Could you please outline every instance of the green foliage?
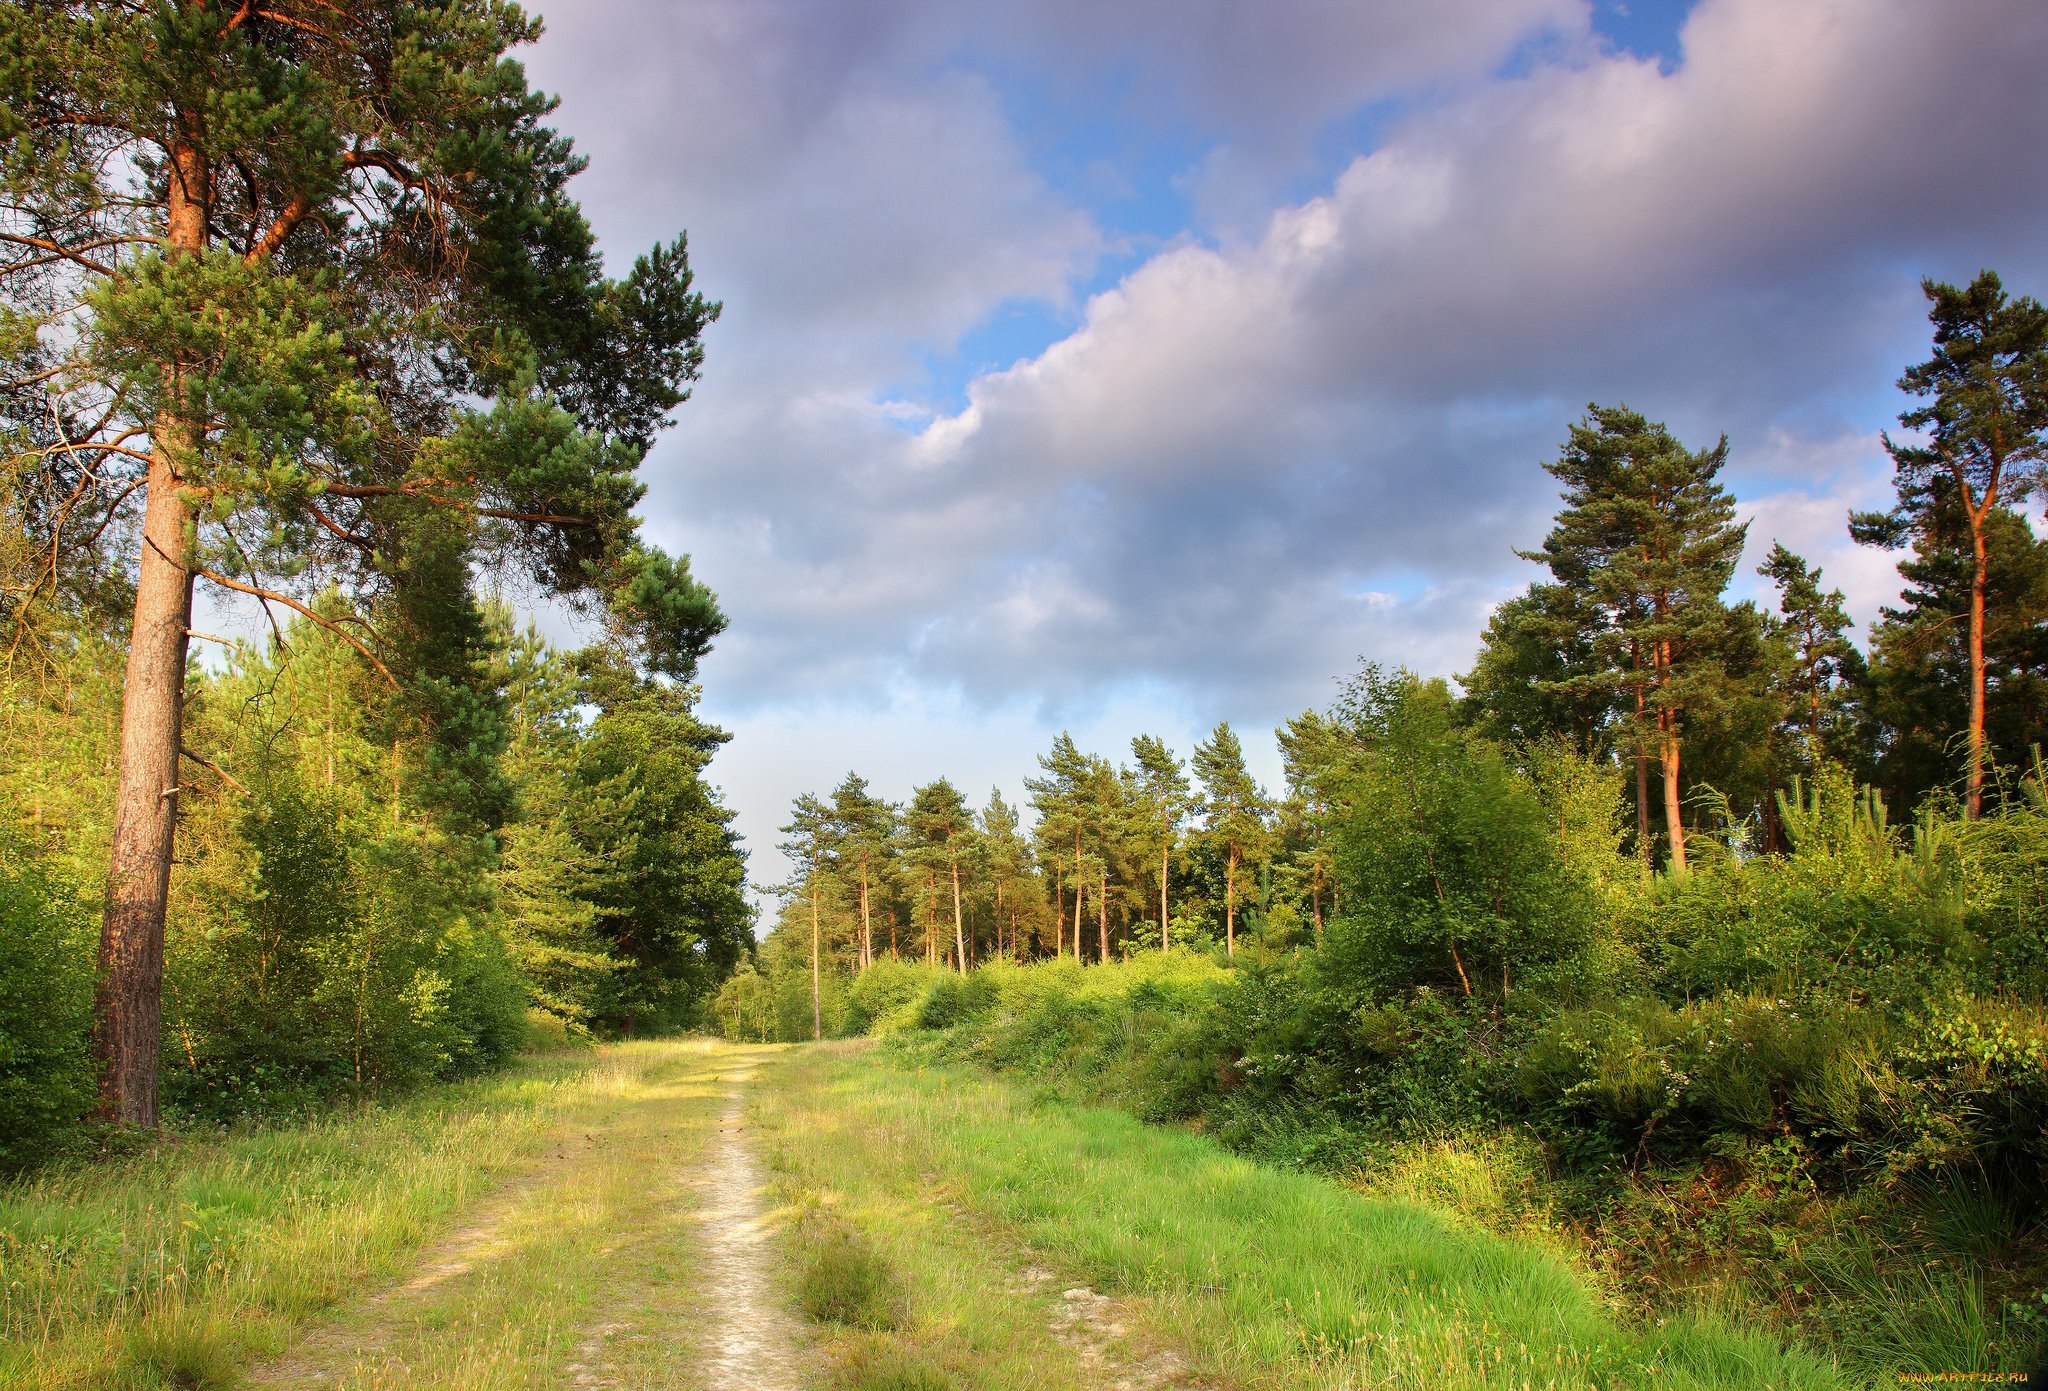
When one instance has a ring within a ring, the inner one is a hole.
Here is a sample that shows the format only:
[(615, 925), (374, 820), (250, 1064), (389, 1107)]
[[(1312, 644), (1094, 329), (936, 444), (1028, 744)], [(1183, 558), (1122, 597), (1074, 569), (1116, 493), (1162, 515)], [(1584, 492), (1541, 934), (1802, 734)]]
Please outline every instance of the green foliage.
[[(1358, 745), (1345, 774), (1345, 812), (1332, 833), (1338, 873), (1344, 887), (1344, 912), (1330, 930), (1320, 969), (1335, 989), (1366, 995), (1426, 986), (1472, 997), (1508, 996), (1518, 981), (1557, 967), (1589, 943), (1593, 913), (1590, 886), (1564, 859), (1556, 832), (1559, 814), (1579, 841), (1604, 834), (1598, 807), (1574, 807), (1597, 796), (1570, 792), (1561, 773), (1551, 779), (1560, 812), (1551, 812), (1497, 746), (1457, 725), (1452, 700), (1443, 684), (1367, 668), (1348, 693), (1340, 715)], [(1592, 847), (1572, 847), (1582, 862)]]
[(85, 1043), (90, 1011), (92, 924), (74, 892), (54, 878), (11, 834), (0, 830), (0, 1169), (44, 1156), (61, 1145), (77, 1125), (94, 1096)]

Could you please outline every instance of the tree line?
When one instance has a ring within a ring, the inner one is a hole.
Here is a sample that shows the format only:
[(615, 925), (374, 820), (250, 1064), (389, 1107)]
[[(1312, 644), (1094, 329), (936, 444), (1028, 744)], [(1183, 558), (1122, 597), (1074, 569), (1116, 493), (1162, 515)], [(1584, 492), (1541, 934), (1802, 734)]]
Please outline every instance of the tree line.
[[(2035, 536), (2024, 505), (2043, 488), (2044, 430), (2048, 430), (2048, 312), (1986, 271), (1965, 287), (1926, 282), (1934, 352), (1898, 381), (1917, 402), (1900, 417), (1911, 436), (1884, 439), (1898, 476), (1895, 508), (1847, 519), (1858, 541), (1900, 550), (1905, 591), (1857, 647), (1843, 597), (1808, 560), (1775, 542), (1758, 570), (1777, 592), (1768, 606), (1727, 597), (1749, 534), (1721, 477), (1729, 441), (1693, 448), (1628, 406), (1590, 406), (1546, 468), (1560, 483), (1561, 506), (1542, 545), (1523, 554), (1548, 574), (1496, 609), (1457, 693), (1441, 688), (1445, 719), (1519, 761), (1528, 777), (1592, 779), (1625, 770), (1623, 844), (1643, 868), (1683, 875), (1697, 855), (1782, 854), (1788, 847), (1784, 797), (1836, 769), (1901, 808), (1953, 806), (1967, 821), (2019, 795), (2020, 774), (2048, 731), (2048, 543)], [(799, 797), (782, 846), (796, 868), (765, 955), (770, 977), (808, 980), (808, 1011), (783, 1003), (767, 976), (734, 982), (724, 1006), (759, 1032), (825, 1034), (828, 1003), (883, 955), (964, 970), (987, 959), (1099, 961), (1182, 945), (1234, 957), (1246, 936), (1267, 950), (1322, 940), (1327, 919), (1343, 910), (1331, 832), (1358, 745), (1359, 710), (1388, 706), (1387, 675), (1369, 667), (1332, 712), (1306, 711), (1277, 729), (1286, 786), (1269, 793), (1248, 773), (1238, 735), (1223, 723), (1184, 760), (1155, 735), (1133, 738), (1127, 762), (1084, 751), (1062, 733), (1027, 780), (1032, 827), (996, 791), (977, 809), (944, 777), (892, 805), (853, 772), (827, 797)], [(1463, 995), (1478, 990), (1456, 946), (1446, 956)], [(1383, 789), (1426, 812), (1411, 786)]]

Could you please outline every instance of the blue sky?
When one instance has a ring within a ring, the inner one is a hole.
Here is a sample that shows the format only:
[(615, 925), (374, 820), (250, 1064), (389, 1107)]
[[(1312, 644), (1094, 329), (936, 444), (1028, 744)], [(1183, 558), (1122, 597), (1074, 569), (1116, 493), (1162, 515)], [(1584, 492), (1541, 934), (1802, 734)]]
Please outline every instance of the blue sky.
[(1730, 473), (1759, 556), (1778, 538), (1822, 564), (1865, 624), (1897, 589), (1889, 558), (1850, 545), (1843, 513), (1887, 501), (1889, 471), (1876, 438), (1901, 406), (1890, 382), (1926, 348), (1919, 276), (1959, 279), (1995, 265), (2017, 291), (2048, 294), (2045, 181), (2024, 178), (2048, 135), (2048, 11), (2032, 0), (1630, 0), (1322, 1), (862, 0), (541, 1), (549, 32), (527, 59), (537, 84), (563, 97), (557, 119), (591, 161), (579, 194), (614, 258), (687, 227), (701, 286), (726, 302), (698, 391), (649, 460), (648, 526), (720, 591), (733, 627), (704, 667), (704, 711), (737, 735), (716, 767), (766, 880), (781, 874), (771, 848), (791, 797), (859, 770), (892, 797), (938, 775), (1011, 797), (1059, 730), (1112, 757), (1146, 731), (1181, 749), (1226, 717), (1273, 781), (1272, 725), (1328, 698), (1361, 657), (1449, 675), (1467, 665), (1489, 609), (1533, 577), (1512, 551), (1540, 539), (1556, 500), (1540, 467), (1588, 401), (1627, 401), (1698, 444), (1730, 434)]

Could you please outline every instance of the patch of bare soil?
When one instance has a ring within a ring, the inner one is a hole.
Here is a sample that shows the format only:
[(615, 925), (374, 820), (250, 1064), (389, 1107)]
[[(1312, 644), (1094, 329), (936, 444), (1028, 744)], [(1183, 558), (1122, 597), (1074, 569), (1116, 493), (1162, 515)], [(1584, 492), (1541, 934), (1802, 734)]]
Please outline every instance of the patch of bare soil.
[[(1064, 1288), (1048, 1322), (1056, 1337), (1072, 1351), (1091, 1384), (1103, 1391), (1203, 1391), (1207, 1384), (1195, 1379), (1182, 1357), (1170, 1348), (1140, 1345), (1131, 1332), (1131, 1321), (1123, 1301), (1086, 1287)], [(1039, 1290), (1058, 1281), (1055, 1271), (1034, 1265), (1019, 1271), (1019, 1281), (1025, 1290)]]

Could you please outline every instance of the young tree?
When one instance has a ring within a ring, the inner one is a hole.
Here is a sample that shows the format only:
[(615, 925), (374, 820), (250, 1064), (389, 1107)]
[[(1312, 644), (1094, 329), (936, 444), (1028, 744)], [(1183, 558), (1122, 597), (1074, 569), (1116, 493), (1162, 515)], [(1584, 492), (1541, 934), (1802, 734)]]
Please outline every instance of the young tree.
[(1986, 761), (1986, 666), (1984, 652), (1993, 517), (2048, 485), (2048, 309), (2030, 297), (2008, 299), (1998, 275), (1986, 269), (1964, 289), (1929, 279), (1922, 282), (1934, 331), (1933, 357), (1907, 369), (1897, 386), (1927, 402), (1900, 415), (1902, 426), (1925, 432), (1924, 444), (1884, 439), (1895, 466), (1898, 502), (1890, 513), (1852, 513), (1850, 531), (1857, 540), (1894, 549), (1913, 541), (1923, 551), (1946, 532), (1960, 530), (1968, 546), (1970, 581), (1968, 600), (1968, 706), (1965, 814), (1981, 815)]
[(829, 862), (836, 849), (830, 808), (808, 792), (799, 796), (793, 805), (791, 822), (780, 829), (789, 837), (778, 848), (803, 867), (801, 876), (783, 887), (785, 892), (797, 893), (808, 899), (811, 927), (810, 963), (813, 1041), (822, 1040), (820, 965), (822, 928), (820, 906)]
[(1197, 744), (1193, 754), (1193, 769), (1202, 787), (1201, 808), (1208, 836), (1223, 849), (1226, 869), (1225, 900), (1226, 953), (1235, 956), (1235, 911), (1239, 871), (1248, 858), (1256, 858), (1264, 848), (1268, 831), (1266, 819), (1270, 809), (1268, 800), (1245, 767), (1241, 743), (1225, 721), (1217, 725), (1209, 741)]
[(973, 831), (973, 817), (959, 791), (943, 778), (915, 790), (905, 820), (922, 859), (935, 870), (942, 866), (950, 878), (957, 970), (964, 975), (968, 966), (960, 877), (960, 860), (968, 850)]
[(1139, 735), (1132, 739), (1139, 795), (1158, 844), (1159, 922), (1162, 954), (1170, 951), (1169, 875), (1171, 851), (1178, 837), (1180, 825), (1193, 804), (1191, 786), (1181, 760), (1172, 753), (1163, 740), (1151, 735)]
[[(1563, 483), (1564, 504), (1541, 550), (1522, 554), (1549, 566), (1557, 584), (1582, 600), (1600, 670), (1553, 684), (1562, 694), (1596, 690), (1622, 692), (1634, 709), (1634, 742), (1655, 752), (1663, 773), (1664, 815), (1672, 869), (1683, 874), (1686, 864), (1680, 753), (1685, 719), (1725, 698), (1727, 679), (1717, 654), (1739, 638), (1742, 615), (1733, 614), (1721, 600), (1743, 546), (1747, 525), (1734, 522), (1734, 498), (1715, 480), (1726, 461), (1727, 440), (1700, 452), (1686, 449), (1664, 429), (1625, 407), (1590, 406), (1584, 420), (1572, 426), (1566, 446), (1546, 470)], [(1638, 763), (1639, 804), (1645, 800), (1645, 765)]]
[(701, 364), (700, 332), (718, 310), (692, 291), (682, 240), (653, 250), (623, 282), (604, 279), (590, 230), (565, 190), (579, 163), (507, 51), (540, 31), (513, 6), (475, 0), (442, 4), (200, 0), (116, 7), (82, 2), (0, 6), (0, 248), (12, 469), (42, 496), (39, 588), (55, 584), (78, 551), (141, 514), (95, 1030), (105, 1116), (154, 1124), (165, 909), (178, 799), (182, 699), (194, 580), (294, 610), (344, 638), (397, 685), (412, 687), (420, 642), (389, 642), (361, 611), (325, 614), (308, 602), (327, 583), (429, 622), (464, 584), (469, 559), (516, 562), (552, 591), (593, 599), (639, 636), (654, 668), (685, 676), (723, 620), (686, 568), (636, 540), (634, 469)]

